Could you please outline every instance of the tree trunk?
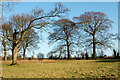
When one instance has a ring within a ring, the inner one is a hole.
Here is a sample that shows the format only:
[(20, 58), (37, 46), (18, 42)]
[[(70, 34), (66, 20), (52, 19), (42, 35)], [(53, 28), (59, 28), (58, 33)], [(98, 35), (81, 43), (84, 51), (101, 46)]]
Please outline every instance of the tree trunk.
[(23, 59), (25, 59), (25, 55), (26, 49), (24, 49), (23, 55)]
[(7, 61), (7, 57), (6, 48), (5, 40), (5, 36), (4, 39), (2, 42), (2, 44), (4, 48), (4, 60)]
[(68, 60), (70, 59), (70, 55), (69, 48), (69, 42), (67, 40), (67, 48)]
[(6, 45), (4, 45), (4, 60), (7, 61), (7, 56), (6, 49)]
[(93, 34), (93, 58), (96, 59), (96, 45), (95, 40), (95, 36)]
[(7, 54), (5, 49), (4, 52), (4, 60), (7, 61)]
[[(19, 45), (17, 41), (17, 33), (15, 29), (15, 32), (13, 34), (13, 40), (12, 53), (12, 64), (10, 65), (14, 65), (17, 64), (17, 57), (18, 49), (18, 45)], [(19, 43), (20, 43), (20, 42), (19, 41)]]
[(18, 50), (17, 46), (13, 46), (12, 55), (12, 65), (18, 64), (17, 63), (17, 56)]

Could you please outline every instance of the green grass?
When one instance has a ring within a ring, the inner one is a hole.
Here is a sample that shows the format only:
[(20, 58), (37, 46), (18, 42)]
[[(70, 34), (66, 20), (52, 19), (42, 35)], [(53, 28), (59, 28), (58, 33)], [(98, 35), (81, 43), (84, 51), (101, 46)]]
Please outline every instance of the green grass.
[(42, 62), (34, 63), (19, 63), (19, 65), (10, 66), (9, 63), (3, 63), (2, 66), (2, 76), (5, 78), (89, 78), (87, 77), (92, 78), (118, 78), (118, 73), (120, 73), (118, 70), (118, 62), (113, 60), (112, 61), (110, 60), (105, 61), (104, 59), (104, 61), (96, 60), (72, 60), (70, 61), (55, 61), (55, 63), (40, 63)]

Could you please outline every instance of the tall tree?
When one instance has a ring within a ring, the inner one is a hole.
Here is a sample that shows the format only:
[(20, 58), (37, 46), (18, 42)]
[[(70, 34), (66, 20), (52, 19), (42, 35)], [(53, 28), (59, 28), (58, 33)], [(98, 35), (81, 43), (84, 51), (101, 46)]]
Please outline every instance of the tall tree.
[[(12, 65), (18, 64), (17, 63), (17, 59), (18, 47), (22, 44), (25, 37), (26, 32), (32, 28), (42, 29), (42, 27), (43, 27), (48, 24), (49, 24), (49, 22), (51, 19), (51, 17), (59, 17), (64, 15), (64, 12), (65, 14), (68, 10), (68, 9), (63, 7), (60, 3), (58, 3), (53, 10), (52, 10), (48, 13), (43, 13), (45, 12), (41, 9), (37, 9), (33, 10), (33, 14), (26, 14), (20, 15), (22, 14), (18, 15), (20, 14), (12, 16), (9, 21), (9, 25), (11, 25), (11, 26), (14, 30), (12, 34), (12, 38), (10, 39), (11, 36), (8, 34), (7, 33), (7, 38), (10, 42), (11, 40), (13, 44), (12, 49)], [(26, 28), (24, 29), (19, 29), (19, 26), (24, 27)], [(24, 25), (24, 23), (27, 23), (27, 25)]]
[(61, 19), (57, 21), (56, 21), (54, 25), (53, 33), (50, 34), (48, 38), (50, 42), (55, 43), (53, 42), (60, 41), (61, 41), (63, 46), (64, 44), (67, 48), (67, 54), (69, 60), (71, 55), (70, 54), (70, 48), (74, 43), (75, 45), (76, 37), (75, 39), (76, 35), (77, 29), (74, 22), (73, 22), (68, 19)]
[[(0, 6), (1, 11), (0, 20), (0, 27), (1, 25), (0, 30), (2, 31), (0, 31), (2, 35), (1, 34), (1, 38), (3, 49), (2, 49), (4, 52), (4, 60), (7, 61), (7, 52), (6, 51), (10, 49), (10, 45), (9, 47), (7, 46), (11, 44), (9, 42), (6, 38), (6, 34), (5, 36), (6, 32), (7, 28), (8, 29), (6, 25), (8, 24), (3, 23), (6, 21), (3, 19), (7, 19), (2, 17), (4, 17), (4, 14), (2, 13), (7, 13), (7, 11), (12, 12), (10, 11), (14, 9), (13, 8), (14, 4), (9, 2), (4, 3), (4, 5), (1, 1)], [(15, 1), (17, 0), (13, 0)]]
[(112, 27), (112, 23), (113, 23), (104, 13), (100, 12), (96, 12), (92, 11), (93, 12), (86, 12), (78, 17), (74, 17), (75, 20), (78, 25), (79, 27), (80, 25), (81, 30), (85, 30), (83, 31), (89, 36), (85, 38), (87, 39), (84, 39), (84, 42), (88, 42), (87, 43), (88, 46), (92, 46), (93, 48), (93, 55), (95, 60), (96, 56), (96, 48), (106, 48), (111, 47), (111, 39), (113, 36), (113, 34), (109, 32), (110, 28)]
[(3, 49), (2, 49), (4, 52), (4, 60), (7, 61), (7, 51), (11, 49), (11, 43), (7, 40), (6, 33), (8, 29), (9, 31), (9, 26), (8, 28), (9, 24), (8, 26), (7, 24), (3, 22), (1, 32), (1, 38)]
[(21, 45), (19, 50), (21, 50), (22, 47), (23, 53), (23, 59), (25, 59), (25, 56), (26, 50), (31, 51), (34, 49), (34, 50), (39, 48), (38, 43), (39, 45), (39, 39), (40, 41), (39, 34), (38, 36), (37, 31), (36, 33), (34, 29), (31, 29), (27, 31), (23, 40), (23, 43)]

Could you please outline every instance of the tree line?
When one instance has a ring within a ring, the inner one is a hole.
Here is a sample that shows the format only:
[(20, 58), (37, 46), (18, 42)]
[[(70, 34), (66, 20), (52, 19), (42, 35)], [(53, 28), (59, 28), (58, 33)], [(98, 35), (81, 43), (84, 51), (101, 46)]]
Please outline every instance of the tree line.
[[(72, 20), (64, 17), (68, 15), (69, 9), (65, 7), (60, 3), (57, 3), (54, 8), (50, 11), (46, 13), (45, 13), (43, 9), (38, 9), (40, 8), (33, 9), (31, 13), (27, 14), (28, 13), (17, 14), (9, 17), (9, 19), (4, 18), (1, 27), (2, 25), (1, 34), (1, 39), (4, 52), (4, 60), (7, 60), (7, 50), (11, 50), (12, 52), (12, 65), (18, 64), (17, 63), (17, 54), (22, 52), (23, 53), (23, 57), (25, 60), (26, 49), (34, 50), (39, 48), (38, 43), (40, 43), (40, 36), (36, 30), (39, 30), (40, 34), (43, 30), (44, 31), (49, 28), (53, 30), (51, 31), (47, 31), (49, 34), (48, 38), (49, 42), (49, 44), (55, 44), (56, 42), (57, 46), (53, 50), (48, 53), (48, 57), (50, 55), (54, 55), (55, 53), (59, 53), (59, 56), (57, 57), (61, 57), (63, 55), (67, 57), (67, 59), (70, 59), (71, 58), (71, 54), (75, 53), (78, 54), (79, 52), (92, 49), (93, 57), (93, 59), (96, 59), (96, 55), (97, 51), (103, 51), (103, 50), (108, 48), (112, 48), (112, 40), (115, 36), (115, 34), (110, 33), (110, 28), (112, 28), (112, 25), (113, 21), (112, 21), (102, 12), (96, 12), (92, 11), (90, 12), (86, 12), (83, 14), (79, 16), (75, 16)], [(40, 56), (44, 56), (42, 55), (37, 55)], [(88, 56), (87, 53), (86, 56)], [(75, 49), (77, 48), (78, 50)]]

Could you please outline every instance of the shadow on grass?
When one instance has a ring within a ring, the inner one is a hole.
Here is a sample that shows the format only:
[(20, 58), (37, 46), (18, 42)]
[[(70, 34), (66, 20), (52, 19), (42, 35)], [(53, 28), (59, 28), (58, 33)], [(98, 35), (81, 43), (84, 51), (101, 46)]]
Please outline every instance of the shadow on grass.
[(94, 61), (97, 62), (120, 62), (120, 58), (119, 60), (114, 59), (116, 60), (112, 59), (114, 60), (104, 60)]
[(11, 64), (6, 64), (6, 66), (11, 66)]
[(7, 66), (18, 66), (19, 64), (14, 65), (8, 64), (4, 64)]

